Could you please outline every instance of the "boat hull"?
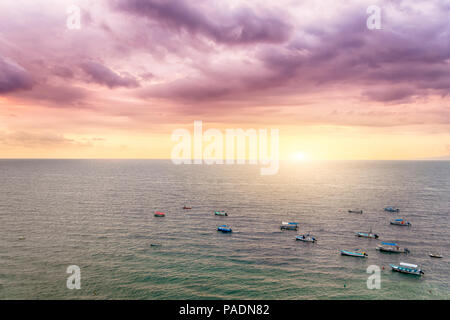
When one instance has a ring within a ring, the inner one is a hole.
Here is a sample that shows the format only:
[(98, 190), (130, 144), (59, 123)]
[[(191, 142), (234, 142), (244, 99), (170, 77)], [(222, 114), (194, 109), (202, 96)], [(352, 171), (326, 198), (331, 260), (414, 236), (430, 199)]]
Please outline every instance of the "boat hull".
[(342, 250), (340, 251), (341, 255), (347, 256), (351, 256), (354, 257), (363, 258), (367, 257), (367, 254), (353, 252), (345, 251), (347, 250)]
[(294, 225), (296, 226), (292, 225), (293, 226), (287, 225), (284, 225), (280, 226), (280, 229), (283, 230), (297, 230), (298, 228), (298, 226)]
[(400, 250), (385, 248), (378, 247), (377, 250), (381, 252), (390, 253), (409, 253), (404, 249), (398, 249)]
[(222, 232), (223, 233), (231, 233), (232, 231), (233, 230), (229, 227), (225, 226), (219, 226), (217, 230), (218, 231)]
[(396, 222), (391, 221), (390, 223), (391, 225), (402, 226), (407, 227), (411, 226), (411, 223), (407, 222), (406, 223)]
[(408, 274), (418, 276), (420, 276), (424, 274), (422, 270), (418, 269), (415, 269), (407, 268), (390, 264), (392, 270), (401, 273)]
[(364, 238), (375, 239), (377, 239), (379, 236), (376, 234), (361, 233), (357, 233), (356, 236)]
[(313, 243), (317, 241), (316, 239), (308, 238), (302, 238), (301, 236), (297, 236), (296, 239), (297, 241), (308, 242)]

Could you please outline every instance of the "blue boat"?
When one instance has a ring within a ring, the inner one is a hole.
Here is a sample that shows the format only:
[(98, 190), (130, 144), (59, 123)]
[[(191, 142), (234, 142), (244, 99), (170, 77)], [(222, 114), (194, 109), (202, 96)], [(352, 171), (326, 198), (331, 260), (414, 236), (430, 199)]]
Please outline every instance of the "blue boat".
[(398, 253), (406, 253), (406, 254), (410, 253), (409, 249), (405, 248), (401, 248), (398, 244), (394, 243), (381, 242), (381, 245), (378, 245), (376, 249), (377, 250), (381, 252)]
[(297, 230), (298, 228), (298, 223), (296, 222), (282, 222), (281, 226), (280, 227), (281, 230)]
[(392, 221), (390, 221), (390, 224), (392, 225), (405, 226), (409, 226), (407, 227), (411, 226), (411, 223), (406, 220), (407, 219), (402, 218), (400, 219), (396, 219)]
[(226, 225), (223, 225), (219, 226), (217, 230), (222, 232), (225, 233), (231, 233), (232, 231), (231, 227), (230, 227)]
[(384, 208), (384, 211), (391, 212), (397, 212), (401, 211), (397, 208), (391, 206), (387, 206), (389, 207)]
[(356, 257), (364, 258), (368, 256), (365, 252), (354, 252), (345, 250), (341, 250), (341, 255), (351, 256)]
[(391, 267), (393, 271), (420, 276), (424, 274), (424, 273), (417, 265), (413, 264), (405, 263), (401, 262), (400, 265), (398, 265), (390, 264)]
[(379, 235), (375, 233), (374, 234), (370, 228), (369, 232), (358, 232), (357, 231), (356, 236), (366, 238), (374, 239), (378, 239), (379, 237)]

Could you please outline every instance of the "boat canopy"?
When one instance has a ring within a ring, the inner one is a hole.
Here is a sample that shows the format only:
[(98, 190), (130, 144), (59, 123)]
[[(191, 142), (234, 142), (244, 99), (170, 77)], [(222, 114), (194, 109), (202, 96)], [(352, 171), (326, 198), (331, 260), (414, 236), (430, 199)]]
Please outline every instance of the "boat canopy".
[(393, 243), (381, 242), (382, 245), (399, 246), (395, 243)]
[(418, 265), (412, 264), (401, 262), (400, 265), (406, 267), (415, 268), (419, 267), (417, 266)]
[(282, 225), (298, 225), (298, 223), (296, 222), (282, 222)]
[(395, 221), (404, 221), (404, 219), (395, 219)]

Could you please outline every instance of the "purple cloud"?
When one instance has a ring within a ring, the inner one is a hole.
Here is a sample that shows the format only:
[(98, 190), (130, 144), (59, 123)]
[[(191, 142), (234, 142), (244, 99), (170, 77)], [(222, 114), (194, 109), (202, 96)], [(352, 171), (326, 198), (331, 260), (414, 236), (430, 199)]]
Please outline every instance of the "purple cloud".
[(270, 43), (280, 43), (286, 41), (291, 34), (292, 26), (286, 22), (285, 17), (279, 17), (267, 11), (258, 13), (254, 10), (246, 7), (242, 7), (238, 9), (221, 14), (219, 10), (209, 11), (184, 0), (116, 0), (113, 6), (120, 11), (127, 12), (134, 15), (148, 18), (176, 31), (185, 31), (195, 34), (200, 34), (216, 42), (230, 45), (235, 44)]
[(0, 56), (0, 94), (4, 94), (21, 90), (28, 90), (32, 88), (33, 82), (30, 74), (22, 67), (16, 63), (11, 60), (3, 58), (4, 57)]
[(91, 81), (95, 82), (99, 84), (108, 86), (110, 88), (121, 87), (125, 87), (129, 88), (138, 87), (139, 85), (138, 81), (134, 78), (126, 75), (122, 76), (114, 72), (108, 68), (101, 64), (91, 61), (81, 63), (80, 67), (90, 76)]
[[(425, 97), (435, 94), (444, 96), (450, 93), (450, 28), (450, 20), (435, 7), (436, 12), (427, 16), (417, 11), (414, 4), (403, 2), (384, 10), (383, 30), (368, 30), (366, 24), (365, 6), (361, 5), (353, 6), (349, 10), (341, 12), (324, 27), (317, 27), (317, 21), (311, 26), (306, 26), (292, 39), (276, 45), (256, 46), (250, 64), (239, 69), (232, 65), (224, 65), (222, 74), (203, 66), (201, 76), (194, 79), (177, 80), (154, 88), (155, 95), (177, 100), (182, 99), (192, 101), (213, 101), (217, 99), (232, 101), (245, 92), (249, 104), (254, 96), (259, 97), (263, 95), (271, 96), (278, 91), (285, 97), (301, 93), (321, 92), (336, 86), (347, 87), (361, 91), (360, 98), (382, 103), (389, 102), (403, 102), (413, 96)], [(192, 25), (192, 30), (208, 25), (192, 13), (191, 18), (201, 26)], [(420, 25), (409, 24), (398, 18), (399, 13), (408, 21), (421, 21)], [(237, 69), (233, 76), (227, 75), (228, 70)], [(259, 68), (260, 72), (249, 74), (255, 68)], [(178, 21), (173, 14), (171, 22)], [(141, 1), (133, 1), (130, 3), (141, 3)], [(178, 25), (185, 26), (186, 21)], [(141, 8), (144, 15), (146, 10)]]

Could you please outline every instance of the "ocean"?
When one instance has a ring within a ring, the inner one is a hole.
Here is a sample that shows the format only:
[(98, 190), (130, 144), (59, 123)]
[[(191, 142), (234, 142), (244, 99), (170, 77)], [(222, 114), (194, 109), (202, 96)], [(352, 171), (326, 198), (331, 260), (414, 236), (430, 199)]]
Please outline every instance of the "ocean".
[[(0, 160), (0, 299), (320, 299), (450, 299), (449, 231), (450, 197), (450, 161), (350, 161), (282, 163), (278, 175), (262, 176), (257, 165), (173, 165), (170, 160)], [(408, 262), (420, 265), (425, 273), (421, 278), (391, 271), (389, 263)], [(395, 242), (411, 251), (409, 255), (380, 253), (374, 249), (380, 241)], [(381, 289), (367, 289), (367, 268), (371, 265), (380, 266)], [(78, 265), (81, 273), (81, 289), (71, 289), (66, 286), (69, 265)], [(318, 240), (316, 244), (295, 241), (295, 234), (311, 232)], [(341, 249), (366, 251), (367, 259), (340, 256)], [(280, 231), (281, 221), (299, 221), (299, 231)], [(379, 240), (357, 238), (354, 232), (370, 230), (381, 235)], [(409, 228), (390, 225), (388, 221), (405, 216), (413, 225)], [(218, 233), (216, 228), (224, 223), (233, 227), (233, 234)], [(400, 213), (383, 212), (383, 208), (389, 205), (399, 207)], [(429, 258), (428, 252), (440, 252), (444, 257), (440, 259)], [(215, 210), (226, 210), (230, 216), (214, 216)], [(355, 208), (364, 209), (363, 215), (346, 212)], [(166, 212), (165, 218), (153, 217), (156, 210)], [(192, 210), (182, 210), (183, 205), (192, 206)]]

